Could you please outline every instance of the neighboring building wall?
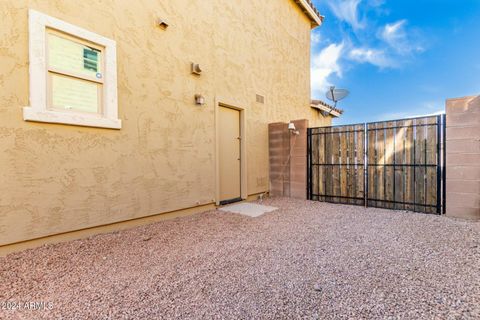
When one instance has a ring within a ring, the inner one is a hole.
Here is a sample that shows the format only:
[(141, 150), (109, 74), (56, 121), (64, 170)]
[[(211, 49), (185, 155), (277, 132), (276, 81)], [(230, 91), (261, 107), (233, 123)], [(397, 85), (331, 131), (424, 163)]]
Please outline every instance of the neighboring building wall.
[(306, 199), (307, 177), (307, 129), (309, 125), (308, 120), (297, 120), (293, 121), (298, 134), (292, 133), (288, 128), (288, 123), (273, 123), (269, 125), (269, 143), (270, 165), (270, 194), (273, 196), (283, 196), (304, 199)]
[[(213, 203), (215, 199), (215, 102), (231, 102), (245, 109), (247, 156), (247, 189), (249, 195), (268, 191), (268, 123), (301, 118), (308, 119), (313, 127), (330, 123), (310, 108), (310, 21), (293, 0), (238, 1), (220, 0), (119, 1), (33, 0), (5, 0), (0, 3), (0, 111), (0, 246), (25, 240)], [(117, 41), (117, 60), (119, 115), (123, 125), (121, 130), (114, 130), (22, 121), (22, 108), (29, 105), (28, 42), (28, 8), (36, 10)], [(199, 78), (190, 74), (190, 62), (199, 63), (205, 71)], [(193, 101), (196, 93), (206, 96), (206, 106), (198, 107)], [(157, 18), (167, 19), (171, 26), (165, 31), (155, 25)], [(256, 103), (256, 93), (265, 96), (265, 104)]]
[(447, 126), (446, 137), (447, 167), (446, 196), (446, 214), (455, 217), (480, 219), (480, 96), (447, 100), (446, 109)]

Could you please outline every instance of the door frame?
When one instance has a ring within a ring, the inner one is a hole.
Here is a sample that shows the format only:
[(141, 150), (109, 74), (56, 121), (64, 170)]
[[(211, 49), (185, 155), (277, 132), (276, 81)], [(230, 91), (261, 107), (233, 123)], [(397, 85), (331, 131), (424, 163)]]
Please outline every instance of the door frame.
[(219, 131), (219, 108), (222, 107), (228, 108), (239, 111), (240, 115), (240, 135), (241, 139), (240, 144), (240, 185), (241, 197), (243, 201), (248, 198), (247, 188), (247, 156), (246, 147), (247, 141), (246, 136), (246, 110), (237, 101), (233, 101), (216, 96), (215, 101), (215, 162), (215, 201), (216, 205), (220, 205), (220, 172), (219, 139), (220, 132)]

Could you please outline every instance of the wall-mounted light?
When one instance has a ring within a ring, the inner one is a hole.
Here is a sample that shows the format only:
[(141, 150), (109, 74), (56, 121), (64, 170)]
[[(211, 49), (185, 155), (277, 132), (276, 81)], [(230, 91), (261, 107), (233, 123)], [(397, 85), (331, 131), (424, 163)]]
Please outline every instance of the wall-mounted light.
[(298, 135), (300, 134), (298, 130), (296, 130), (295, 124), (292, 122), (291, 121), (288, 125), (288, 130), (293, 134)]
[(205, 97), (203, 95), (197, 94), (195, 96), (195, 101), (196, 105), (201, 105), (199, 106), (205, 105)]
[(197, 75), (201, 75), (202, 71), (202, 70), (199, 64), (193, 63), (191, 63), (191, 73)]

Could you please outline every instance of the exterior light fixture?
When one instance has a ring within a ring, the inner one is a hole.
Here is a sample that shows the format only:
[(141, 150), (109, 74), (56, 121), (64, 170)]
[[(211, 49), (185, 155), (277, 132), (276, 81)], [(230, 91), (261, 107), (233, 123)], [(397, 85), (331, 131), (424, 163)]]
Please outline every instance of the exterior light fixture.
[(202, 71), (202, 70), (199, 64), (193, 63), (191, 63), (191, 73), (195, 75), (201, 75)]
[(195, 96), (195, 101), (196, 105), (201, 105), (199, 106), (205, 105), (205, 97), (203, 95), (197, 94)]
[(293, 134), (298, 135), (300, 134), (298, 130), (296, 130), (295, 124), (292, 122), (291, 121), (288, 125), (288, 130)]

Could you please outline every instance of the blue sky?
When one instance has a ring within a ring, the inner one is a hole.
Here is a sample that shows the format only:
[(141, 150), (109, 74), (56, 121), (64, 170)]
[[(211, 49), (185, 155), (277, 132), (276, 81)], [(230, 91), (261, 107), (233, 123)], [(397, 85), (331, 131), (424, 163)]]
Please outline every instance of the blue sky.
[(445, 99), (470, 95), (480, 94), (480, 0), (312, 0), (325, 18), (324, 24), (312, 32), (312, 96), (327, 101), (324, 93), (330, 85), (348, 89), (351, 93), (349, 97), (339, 103), (339, 107), (345, 110), (345, 114), (334, 123), (342, 124), (392, 119), (436, 113), (444, 110)]

